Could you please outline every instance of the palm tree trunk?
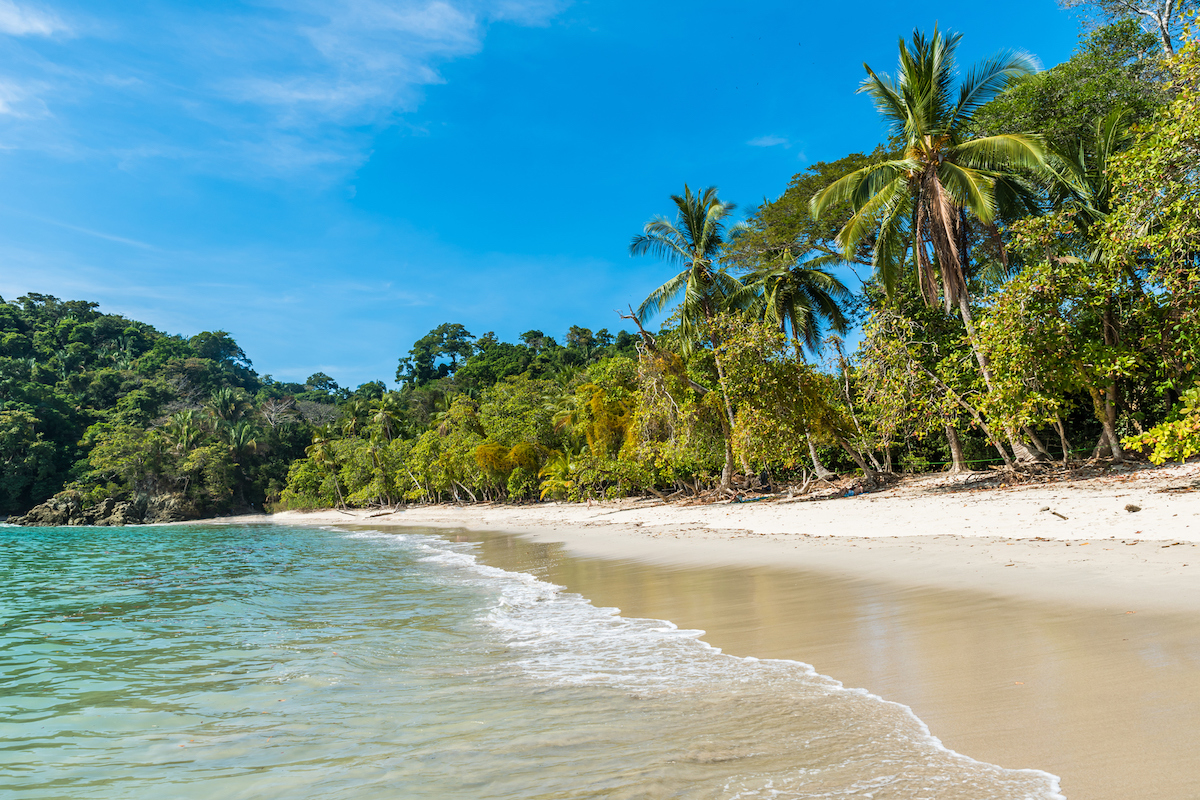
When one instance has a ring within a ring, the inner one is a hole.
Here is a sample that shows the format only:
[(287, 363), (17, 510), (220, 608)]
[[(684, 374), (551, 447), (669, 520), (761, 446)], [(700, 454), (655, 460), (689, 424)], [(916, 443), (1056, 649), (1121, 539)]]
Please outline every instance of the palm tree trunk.
[(966, 464), (962, 449), (962, 445), (956, 429), (953, 424), (946, 423), (944, 429), (948, 440), (952, 461), (951, 473), (960, 473), (969, 471)]
[[(964, 324), (972, 350), (980, 367), (982, 377), (989, 393), (995, 393), (993, 378), (988, 360), (979, 344), (968, 297), (964, 291), (959, 298), (959, 304), (960, 316)], [(1009, 444), (1018, 463), (1029, 463), (1041, 460), (1041, 456), (1033, 452), (1019, 437), (1013, 426), (1005, 425), (1005, 431)], [(1005, 462), (1009, 461), (1006, 455)]]
[(334, 481), (335, 488), (339, 501), (339, 508), (345, 508), (345, 502), (336, 472), (331, 475)]
[(1046, 446), (1040, 439), (1032, 428), (1028, 426), (1023, 426), (1022, 429), (1025, 435), (1038, 451), (1048, 460), (1052, 458)]
[(837, 476), (833, 472), (827, 469), (821, 461), (815, 448), (811, 435), (806, 430), (805, 434), (810, 455), (814, 465), (814, 471), (818, 478), (825, 480)]

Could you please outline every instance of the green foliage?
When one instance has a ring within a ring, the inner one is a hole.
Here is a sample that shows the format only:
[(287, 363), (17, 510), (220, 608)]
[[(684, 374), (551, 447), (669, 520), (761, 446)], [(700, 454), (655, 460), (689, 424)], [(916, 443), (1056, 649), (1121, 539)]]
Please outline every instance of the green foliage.
[(277, 419), (270, 435), (261, 433), (263, 421), (255, 396), (268, 385), (252, 371), (250, 360), (227, 331), (205, 332), (188, 339), (166, 335), (144, 324), (101, 312), (96, 303), (60, 300), (48, 295), (31, 293), (13, 302), (0, 301), (0, 488), (0, 515), (20, 514), (69, 485), (91, 504), (109, 497), (127, 499), (163, 493), (185, 495), (192, 508), (211, 513), (265, 500), (269, 492), (281, 489), (291, 460), (304, 451), (289, 429), (305, 426), (298, 420)]
[(1200, 387), (1194, 387), (1182, 393), (1180, 406), (1171, 419), (1141, 434), (1126, 437), (1122, 442), (1125, 447), (1135, 449), (1150, 449), (1148, 457), (1154, 464), (1162, 464), (1169, 460), (1183, 461), (1200, 452)]
[(1118, 109), (1126, 111), (1132, 122), (1147, 120), (1167, 98), (1161, 86), (1160, 46), (1155, 36), (1146, 32), (1132, 19), (1123, 19), (1101, 28), (1088, 36), (1071, 59), (1048, 70), (1024, 77), (977, 112), (974, 119), (975, 131), (984, 136), (1011, 133), (1034, 133), (1045, 136), (1052, 149), (1069, 150), (1086, 135), (1096, 120)]
[(1200, 41), (1190, 34), (1172, 66), (1171, 99), (1138, 134), (1135, 144), (1114, 159), (1112, 168), (1116, 208), (1106, 224), (1104, 243), (1108, 254), (1129, 269), (1149, 265), (1149, 269), (1170, 293), (1180, 315), (1195, 313), (1198, 298), (1197, 255), (1200, 251)]

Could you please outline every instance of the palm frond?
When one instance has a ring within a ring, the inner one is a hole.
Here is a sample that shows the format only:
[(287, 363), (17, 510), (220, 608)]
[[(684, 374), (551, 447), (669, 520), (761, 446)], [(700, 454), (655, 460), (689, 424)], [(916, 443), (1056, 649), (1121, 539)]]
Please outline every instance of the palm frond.
[(1040, 70), (1040, 64), (1034, 56), (1023, 51), (1008, 51), (999, 53), (973, 66), (960, 87), (959, 99), (949, 121), (948, 130), (957, 130), (963, 127), (962, 123), (969, 121), (981, 106), (989, 102), (1008, 87), (1015, 79), (1036, 73)]
[(991, 179), (981, 172), (947, 161), (942, 163), (938, 173), (938, 178), (943, 189), (957, 207), (967, 209), (984, 223), (990, 223), (995, 217), (996, 211)]
[(688, 287), (689, 269), (677, 274), (651, 292), (638, 308), (635, 314), (639, 322), (644, 323), (650, 318), (658, 314), (682, 292), (686, 292)]
[(1039, 171), (1046, 167), (1046, 148), (1042, 137), (1030, 134), (1000, 134), (995, 136), (983, 137), (963, 142), (951, 148), (947, 155), (948, 159), (971, 168), (991, 170), (999, 169), (1010, 170), (1023, 168)]

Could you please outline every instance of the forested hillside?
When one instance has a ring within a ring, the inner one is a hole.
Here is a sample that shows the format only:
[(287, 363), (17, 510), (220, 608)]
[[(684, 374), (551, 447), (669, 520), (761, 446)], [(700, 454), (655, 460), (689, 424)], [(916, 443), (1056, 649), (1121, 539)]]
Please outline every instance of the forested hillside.
[[(10, 302), (0, 299), (0, 514), (20, 514), (65, 488), (63, 513), (72, 518), (131, 520), (188, 518), (256, 505), (280, 493), (291, 461), (303, 455), (314, 425), (337, 417), (335, 402), (345, 396), (326, 375), (313, 376), (312, 385), (282, 384), (258, 375), (239, 345), (225, 331), (203, 332), (189, 339), (165, 334), (145, 324), (100, 311), (96, 303), (31, 294)], [(84, 509), (101, 509), (100, 517)]]

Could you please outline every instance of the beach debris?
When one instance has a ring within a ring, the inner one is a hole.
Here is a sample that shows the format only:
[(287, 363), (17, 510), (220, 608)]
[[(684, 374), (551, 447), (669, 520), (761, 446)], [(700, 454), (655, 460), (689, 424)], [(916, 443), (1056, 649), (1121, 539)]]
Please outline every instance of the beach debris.
[(1039, 509), (1039, 512), (1043, 512), (1050, 511), (1050, 507), (1048, 506), (1044, 506)]
[(1063, 515), (1056, 511), (1051, 511), (1051, 513), (1055, 516), (1060, 518), (1061, 519), (1066, 520), (1069, 518), (1064, 515)]
[(1141, 507), (1133, 504), (1127, 504), (1124, 506), (1124, 510), (1130, 513), (1140, 512)]

